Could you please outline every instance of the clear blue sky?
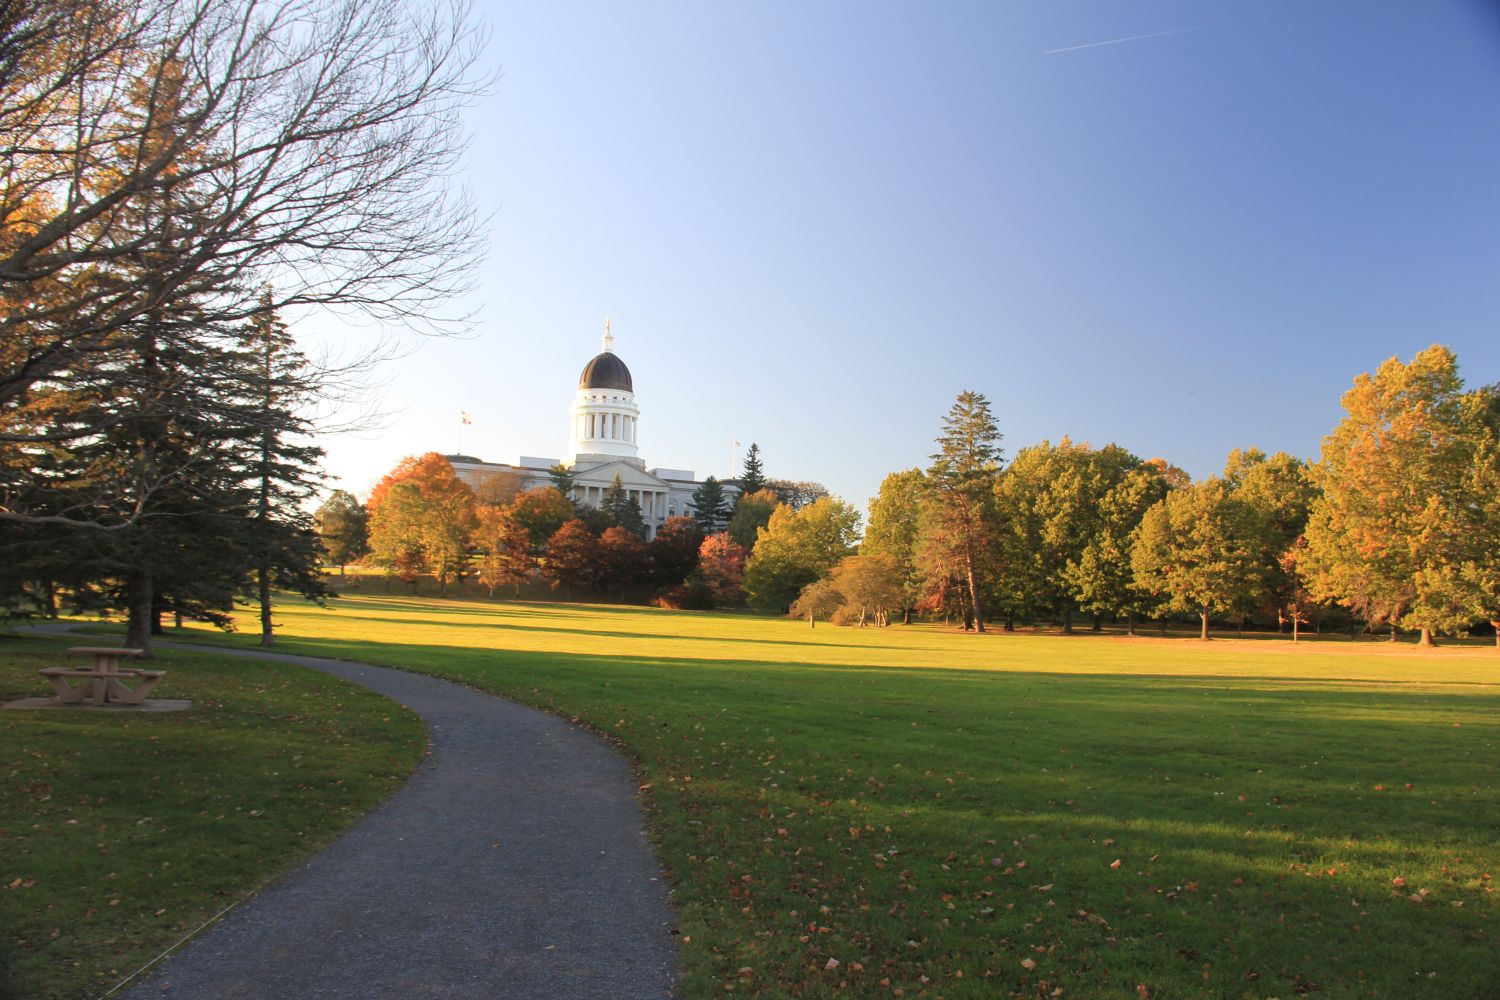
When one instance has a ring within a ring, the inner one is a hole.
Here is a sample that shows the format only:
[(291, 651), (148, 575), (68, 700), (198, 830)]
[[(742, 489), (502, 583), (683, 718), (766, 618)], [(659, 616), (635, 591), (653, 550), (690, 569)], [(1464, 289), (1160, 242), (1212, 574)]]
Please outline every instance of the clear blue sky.
[(404, 454), (455, 449), (460, 408), (473, 414), (462, 449), (490, 460), (565, 455), (570, 397), (609, 316), (642, 405), (641, 454), (648, 464), (730, 475), (730, 439), (760, 442), (769, 475), (821, 481), (862, 508), (886, 472), (926, 463), (942, 416), (963, 388), (989, 396), (1008, 451), (1062, 435), (1166, 458), (1199, 477), (1219, 470), (1230, 448), (1254, 446), (1315, 457), (1354, 375), (1438, 341), (1454, 348), (1470, 385), (1500, 380), (1500, 12), (1485, 2), (1113, 2), (912, 3), (479, 3), (492, 34), (487, 57), (503, 76), (474, 112), (466, 181), (493, 218), (491, 254), (472, 302), (479, 323), (471, 339), (427, 342), (387, 373), (385, 430), (325, 441), (339, 485), (361, 493)]

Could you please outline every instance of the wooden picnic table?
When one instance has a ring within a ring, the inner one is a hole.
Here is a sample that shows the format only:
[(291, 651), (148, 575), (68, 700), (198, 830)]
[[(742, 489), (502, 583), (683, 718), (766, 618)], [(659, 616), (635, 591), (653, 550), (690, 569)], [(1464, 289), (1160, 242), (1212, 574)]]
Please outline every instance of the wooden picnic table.
[[(39, 672), (48, 679), (60, 701), (71, 704), (92, 703), (98, 705), (113, 703), (136, 705), (144, 704), (147, 696), (164, 675), (165, 671), (125, 667), (120, 666), (121, 659), (137, 657), (144, 653), (141, 649), (118, 647), (74, 647), (67, 650), (68, 655), (93, 656), (94, 666), (79, 668), (57, 667), (42, 668)], [(136, 684), (133, 688), (126, 686), (121, 678), (129, 678)], [(75, 685), (72, 681), (83, 681)]]

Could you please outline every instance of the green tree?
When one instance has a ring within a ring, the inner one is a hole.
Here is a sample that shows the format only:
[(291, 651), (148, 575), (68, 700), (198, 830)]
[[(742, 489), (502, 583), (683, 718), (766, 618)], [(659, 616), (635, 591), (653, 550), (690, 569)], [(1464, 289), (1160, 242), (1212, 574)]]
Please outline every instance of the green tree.
[(759, 539), (745, 570), (744, 587), (750, 605), (763, 610), (784, 609), (806, 585), (827, 574), (840, 559), (851, 553), (859, 534), (860, 514), (841, 499), (829, 497), (814, 502), (799, 510), (783, 505), (777, 507)]
[(316, 515), (319, 533), (325, 554), (329, 560), (339, 565), (341, 576), (347, 563), (357, 562), (368, 554), (368, 515), (364, 506), (351, 494), (342, 490), (334, 490), (318, 509)]
[(399, 579), (407, 583), (414, 583), (427, 566), (423, 544), (422, 524), (425, 514), (425, 505), (419, 487), (411, 481), (398, 481), (388, 487), (370, 513), (370, 559), (374, 564), (387, 568)]
[(773, 511), (781, 502), (779, 495), (771, 490), (763, 488), (753, 492), (741, 493), (737, 499), (727, 530), (731, 539), (737, 544), (753, 550), (760, 529), (768, 524)]
[(928, 472), (932, 510), (935, 515), (935, 527), (950, 537), (957, 552), (961, 555), (975, 631), (985, 632), (982, 570), (980, 552), (990, 533), (994, 488), (1002, 455), (998, 444), (1000, 436), (986, 398), (977, 392), (963, 391), (943, 421), (943, 431), (937, 440), (939, 449)]
[(1266, 522), (1265, 547), (1262, 558), (1267, 567), (1265, 596), (1275, 611), (1280, 622), (1290, 617), (1296, 632), (1299, 617), (1305, 620), (1312, 609), (1309, 595), (1299, 575), (1302, 548), (1298, 544), (1305, 532), (1310, 510), (1317, 497), (1317, 490), (1309, 476), (1304, 462), (1283, 452), (1268, 456), (1260, 449), (1231, 451), (1227, 461), (1224, 478), (1236, 495), (1259, 510)]
[(522, 493), (507, 510), (507, 514), (527, 532), (533, 551), (539, 552), (554, 533), (570, 520), (576, 519), (576, 512), (572, 504), (553, 487), (535, 487)]
[(1268, 570), (1264, 562), (1266, 521), (1257, 508), (1237, 497), (1224, 480), (1212, 476), (1205, 481), (1170, 492), (1144, 515), (1135, 537), (1131, 558), (1137, 584), (1150, 592), (1161, 595), (1168, 610), (1199, 614), (1201, 622), (1200, 638), (1208, 640), (1210, 615), (1239, 610), (1262, 592)]
[(1136, 618), (1154, 612), (1158, 603), (1149, 593), (1136, 586), (1131, 563), (1131, 549), (1135, 532), (1146, 512), (1161, 500), (1172, 487), (1157, 465), (1140, 461), (1122, 450), (1111, 447), (1099, 453), (1099, 458), (1111, 468), (1104, 478), (1107, 487), (1097, 501), (1095, 528), (1090, 534), (1076, 563), (1064, 571), (1080, 610), (1097, 615), (1122, 615), (1126, 617), (1128, 634), (1134, 635)]
[(1321, 458), (1309, 471), (1321, 494), (1308, 521), (1305, 567), (1314, 596), (1337, 601), (1368, 620), (1390, 622), (1394, 640), (1397, 627), (1420, 629), (1422, 643), (1431, 644), (1434, 631), (1463, 628), (1473, 616), (1473, 607), (1455, 581), (1473, 535), (1473, 498), (1467, 488), (1482, 438), (1476, 436), (1475, 408), (1465, 400), (1455, 358), (1447, 348), (1435, 345), (1418, 353), (1409, 364), (1391, 357), (1373, 375), (1361, 374), (1342, 400), (1346, 416), (1324, 440)]
[(1048, 441), (1020, 450), (995, 484), (995, 506), (1006, 573), (1007, 604), (1027, 616), (1039, 609), (1061, 614), (1066, 633), (1071, 633), (1076, 594), (1069, 575), (1078, 568), (1085, 549), (1096, 528), (1097, 508), (1107, 481), (1100, 475), (1096, 455), (1087, 444), (1078, 444), (1065, 437), (1056, 446)]
[(727, 520), (726, 514), (728, 506), (722, 485), (714, 476), (709, 475), (693, 493), (691, 501), (693, 511), (692, 515), (697, 522), (702, 533), (708, 536), (724, 530)]
[(861, 547), (862, 554), (887, 556), (898, 569), (903, 597), (901, 604), (903, 623), (909, 624), (912, 609), (921, 596), (921, 574), (918, 562), (918, 537), (923, 505), (926, 501), (926, 477), (920, 469), (911, 469), (888, 474), (881, 484), (879, 492), (870, 502), (868, 525)]
[(548, 475), (551, 481), (552, 488), (565, 498), (571, 501), (575, 501), (574, 494), (576, 488), (575, 475), (569, 467), (558, 462), (549, 468)]
[(740, 478), (741, 495), (753, 493), (766, 488), (768, 482), (765, 478), (758, 444), (752, 442), (748, 450), (744, 461), (743, 472)]
[(617, 526), (631, 532), (644, 539), (646, 534), (646, 526), (640, 505), (624, 488), (621, 476), (617, 473), (604, 495), (601, 508), (611, 526)]
[(247, 473), (254, 496), (247, 537), (253, 567), (261, 646), (274, 645), (273, 590), (290, 590), (316, 602), (333, 595), (320, 574), (320, 543), (315, 516), (306, 510), (306, 503), (317, 492), (322, 449), (303, 443), (311, 428), (298, 413), (316, 397), (306, 360), (296, 348), (290, 333), (277, 314), (269, 287), (260, 298), (261, 308), (251, 318), (244, 335), (242, 352), (251, 366), (244, 409), (250, 420), (242, 432), (249, 446)]

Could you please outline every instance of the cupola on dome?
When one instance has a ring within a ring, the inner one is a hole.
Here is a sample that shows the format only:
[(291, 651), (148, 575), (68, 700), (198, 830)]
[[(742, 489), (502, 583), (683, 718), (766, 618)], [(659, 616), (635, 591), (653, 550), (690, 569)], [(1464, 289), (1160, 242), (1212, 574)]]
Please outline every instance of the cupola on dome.
[(583, 370), (578, 383), (579, 389), (617, 389), (633, 392), (632, 376), (627, 366), (612, 351), (606, 350), (589, 361)]

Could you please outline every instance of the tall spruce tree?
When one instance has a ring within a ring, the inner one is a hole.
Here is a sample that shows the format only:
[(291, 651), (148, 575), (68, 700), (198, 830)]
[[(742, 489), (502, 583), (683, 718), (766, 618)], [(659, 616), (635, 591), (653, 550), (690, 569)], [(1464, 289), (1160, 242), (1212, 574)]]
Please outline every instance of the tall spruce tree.
[(315, 494), (320, 476), (318, 465), (323, 453), (320, 448), (296, 441), (311, 429), (298, 412), (313, 394), (304, 358), (295, 346), (289, 330), (277, 315), (269, 288), (262, 295), (262, 310), (251, 319), (245, 334), (244, 353), (251, 362), (253, 375), (247, 380), (246, 432), (250, 446), (246, 471), (255, 496), (248, 527), (248, 544), (254, 564), (254, 582), (262, 647), (274, 644), (272, 589), (288, 589), (318, 601), (333, 594), (321, 577), (319, 562), (320, 549), (316, 517), (305, 509), (305, 502)]
[(694, 492), (691, 500), (693, 516), (704, 536), (708, 536), (723, 530), (727, 523), (727, 503), (722, 484), (710, 474)]
[(746, 454), (744, 462), (743, 472), (740, 478), (741, 488), (741, 496), (756, 492), (765, 488), (767, 481), (765, 477), (758, 444), (752, 442)]
[(928, 472), (929, 490), (934, 527), (949, 538), (962, 563), (975, 632), (985, 632), (981, 550), (988, 542), (992, 526), (994, 486), (1002, 457), (999, 433), (986, 397), (974, 391), (961, 392), (943, 422), (943, 430), (936, 442), (939, 449)]
[(606, 488), (600, 508), (608, 520), (610, 526), (622, 528), (644, 539), (647, 531), (642, 510), (639, 504), (624, 487), (621, 477), (617, 472), (610, 486)]

